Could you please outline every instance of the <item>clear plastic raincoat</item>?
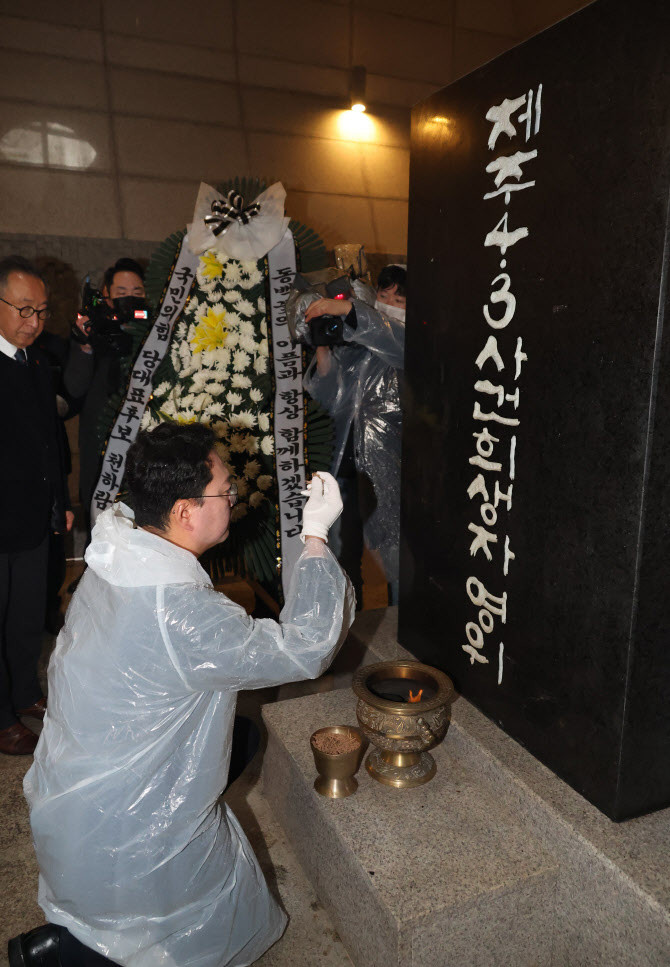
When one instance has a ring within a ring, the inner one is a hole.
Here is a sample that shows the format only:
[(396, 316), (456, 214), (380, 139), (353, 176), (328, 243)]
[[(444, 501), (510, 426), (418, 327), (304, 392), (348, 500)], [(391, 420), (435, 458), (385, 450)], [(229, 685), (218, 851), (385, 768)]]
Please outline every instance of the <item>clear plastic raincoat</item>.
[[(397, 580), (399, 548), (401, 437), (401, 416), (398, 375), (404, 365), (404, 324), (375, 309), (369, 302), (374, 300), (374, 290), (357, 281), (354, 285), (357, 329), (344, 325), (346, 345), (333, 348), (330, 373), (322, 377), (317, 371), (315, 357), (305, 375), (304, 384), (309, 393), (324, 406), (334, 421), (335, 443), (331, 472), (337, 476), (352, 422), (354, 426), (355, 468), (371, 480), (377, 504), (364, 526), (367, 545), (379, 552), (389, 581)], [(296, 302), (296, 314), (301, 314), (316, 297), (304, 293)]]
[(232, 812), (218, 800), (226, 784), (237, 690), (320, 676), (330, 662), (353, 617), (352, 591), (332, 554), (322, 542), (309, 538), (297, 563), (280, 621), (250, 619), (243, 609), (215, 590), (193, 554), (133, 525), (131, 512), (122, 505), (101, 515), (85, 557), (89, 565), (74, 596), (49, 667), (49, 708), (33, 763), (24, 783), (40, 872), (39, 902), (50, 922), (65, 926), (78, 940), (120, 964), (135, 967), (248, 965), (281, 936), (287, 919), (269, 893), (253, 852)]

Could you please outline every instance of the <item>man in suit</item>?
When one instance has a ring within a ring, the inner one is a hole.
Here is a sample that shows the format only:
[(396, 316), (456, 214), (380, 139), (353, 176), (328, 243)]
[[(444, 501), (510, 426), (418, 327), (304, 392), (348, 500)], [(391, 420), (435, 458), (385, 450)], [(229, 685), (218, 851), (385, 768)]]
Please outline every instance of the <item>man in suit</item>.
[(0, 260), (0, 410), (4, 415), (0, 439), (0, 753), (12, 755), (32, 754), (38, 737), (18, 719), (22, 715), (43, 718), (47, 706), (37, 679), (37, 665), (41, 649), (45, 610), (49, 532), (71, 526), (71, 518), (65, 519), (65, 480), (54, 390), (47, 358), (33, 346), (48, 316), (46, 285), (31, 263), (17, 255)]

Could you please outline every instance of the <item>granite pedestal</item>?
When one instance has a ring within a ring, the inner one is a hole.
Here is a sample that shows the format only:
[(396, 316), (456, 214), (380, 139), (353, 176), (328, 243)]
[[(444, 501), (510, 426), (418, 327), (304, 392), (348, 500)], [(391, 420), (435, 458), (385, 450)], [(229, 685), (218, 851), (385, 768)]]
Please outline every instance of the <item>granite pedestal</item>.
[[(399, 791), (375, 783), (361, 766), (358, 792), (345, 800), (325, 800), (312, 789), (316, 774), (309, 744), (310, 732), (326, 724), (355, 724), (355, 698), (347, 686), (334, 691), (281, 702), (263, 711), (269, 737), (263, 765), (264, 792), (356, 967), (650, 967), (670, 965), (670, 809), (618, 825), (607, 818), (465, 700), (457, 699), (445, 741), (432, 752), (437, 763), (437, 776), (425, 786)], [(396, 609), (360, 615), (339, 664), (347, 662), (347, 648), (366, 663), (407, 654), (393, 637)]]

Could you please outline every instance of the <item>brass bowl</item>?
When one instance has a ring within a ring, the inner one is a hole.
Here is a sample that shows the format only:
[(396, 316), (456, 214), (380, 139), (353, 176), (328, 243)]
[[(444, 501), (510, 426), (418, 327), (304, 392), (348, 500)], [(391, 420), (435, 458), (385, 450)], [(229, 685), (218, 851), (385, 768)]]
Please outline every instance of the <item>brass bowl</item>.
[[(360, 668), (353, 680), (353, 690), (358, 698), (356, 714), (362, 732), (373, 746), (366, 760), (366, 769), (371, 776), (381, 783), (398, 788), (409, 788), (428, 782), (435, 775), (436, 767), (433, 757), (426, 751), (443, 739), (449, 724), (450, 708), (455, 692), (452, 682), (443, 672), (419, 662), (406, 660), (392, 660)], [(374, 694), (375, 684), (390, 679), (403, 679), (417, 682), (433, 694), (415, 703), (391, 700)]]
[[(357, 790), (358, 784), (354, 776), (360, 765), (363, 749), (362, 737), (356, 727), (346, 726), (330, 726), (319, 729), (309, 739), (316, 767), (319, 774), (314, 783), (314, 788), (319, 794), (331, 798), (343, 798), (350, 795)], [(332, 754), (323, 752), (315, 747), (314, 740), (318, 735), (350, 735), (356, 738), (358, 744), (355, 749), (349, 752)]]

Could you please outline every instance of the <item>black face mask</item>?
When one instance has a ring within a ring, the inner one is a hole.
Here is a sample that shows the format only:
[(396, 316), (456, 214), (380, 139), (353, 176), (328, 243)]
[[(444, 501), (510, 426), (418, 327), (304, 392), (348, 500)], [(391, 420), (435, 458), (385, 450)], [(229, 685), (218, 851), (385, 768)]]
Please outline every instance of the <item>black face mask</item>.
[(116, 317), (120, 325), (124, 326), (136, 321), (140, 322), (149, 320), (149, 307), (146, 298), (134, 296), (125, 296), (113, 299), (113, 304)]

